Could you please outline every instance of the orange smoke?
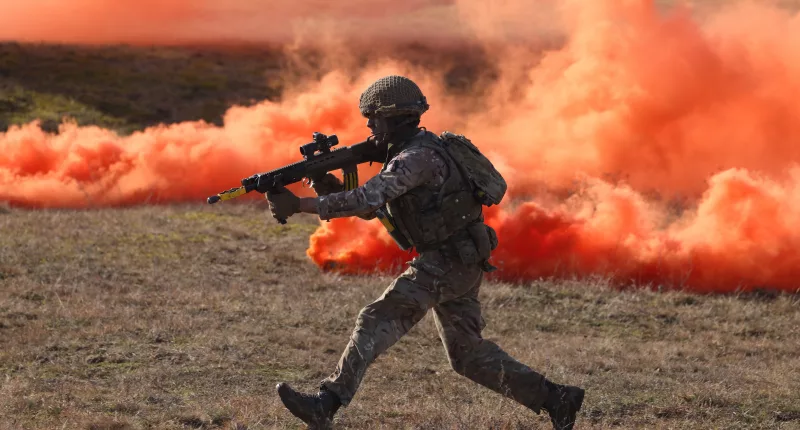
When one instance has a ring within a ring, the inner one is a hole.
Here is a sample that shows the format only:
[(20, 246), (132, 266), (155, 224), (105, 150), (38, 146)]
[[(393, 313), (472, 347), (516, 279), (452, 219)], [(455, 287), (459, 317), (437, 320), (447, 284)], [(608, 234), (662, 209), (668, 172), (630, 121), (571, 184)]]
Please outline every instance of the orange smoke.
[[(679, 288), (702, 292), (726, 292), (764, 288), (797, 291), (800, 272), (800, 231), (796, 228), (800, 215), (800, 169), (793, 170), (790, 178), (778, 183), (740, 169), (732, 169), (711, 177), (708, 189), (696, 208), (681, 216), (670, 214), (666, 208), (650, 203), (628, 186), (614, 186), (595, 179), (581, 195), (576, 195), (563, 204), (547, 209), (533, 202), (526, 202), (509, 211), (491, 208), (485, 212), (487, 223), (496, 229), (501, 243), (493, 255), (492, 263), (500, 268), (496, 278), (515, 282), (553, 276), (578, 276), (605, 275), (619, 282), (663, 288)], [(347, 219), (325, 224), (312, 236), (309, 254), (320, 266), (352, 274), (397, 269), (412, 256), (398, 249), (378, 226)]]
[[(6, 0), (2, 2), (3, 13), (0, 17), (0, 40), (67, 43), (113, 43), (162, 44), (239, 42), (286, 43), (298, 41), (309, 44), (347, 37), (419, 41), (435, 34), (439, 37), (446, 34), (453, 39), (460, 37), (456, 27), (450, 26), (451, 31), (445, 26), (452, 11), (451, 0), (414, 0), (399, 2), (392, 0), (306, 1), (196, 0)], [(387, 23), (406, 26), (414, 31), (386, 34)]]
[[(649, 1), (605, 2), (566, 4), (570, 37), (566, 47), (547, 54), (537, 66), (528, 69), (523, 85), (496, 84), (484, 111), (471, 115), (462, 130), (490, 154), (511, 183), (510, 196), (531, 201), (486, 211), (486, 221), (498, 231), (502, 243), (494, 256), (499, 278), (514, 281), (550, 276), (605, 274), (623, 282), (710, 292), (775, 288), (791, 291), (800, 290), (800, 235), (794, 227), (800, 220), (800, 176), (795, 166), (800, 159), (800, 103), (791, 91), (800, 85), (800, 53), (795, 42), (800, 36), (800, 21), (782, 10), (746, 5), (718, 14), (702, 25), (684, 8), (664, 16)], [(351, 240), (359, 223), (348, 221), (324, 226), (313, 238), (309, 255), (321, 265), (337, 262), (336, 268), (352, 274), (375, 269), (374, 256), (381, 255), (380, 269), (398, 266), (410, 256), (396, 251), (386, 235), (376, 235), (372, 225), (357, 243)], [(509, 77), (524, 59), (502, 58), (501, 67)], [(573, 192), (567, 202), (557, 200), (549, 190), (560, 196), (565, 188)]]
[[(452, 94), (441, 83), (445, 72), (411, 67), (401, 61), (372, 65), (356, 74), (336, 70), (315, 85), (284, 94), (283, 102), (265, 102), (252, 108), (232, 108), (222, 128), (194, 122), (153, 128), (126, 138), (95, 128), (66, 125), (59, 135), (45, 134), (35, 123), (0, 135), (0, 200), (27, 207), (76, 207), (201, 199), (253, 172), (267, 170), (298, 159), (297, 146), (308, 141), (311, 131), (336, 132), (344, 142), (361, 141), (367, 132), (356, 108), (359, 93), (377, 76), (400, 72), (417, 80), (433, 105), (423, 124), (433, 131), (451, 130), (466, 134), (493, 159), (511, 184), (506, 203), (486, 211), (486, 221), (497, 230), (501, 242), (493, 258), (500, 279), (515, 281), (551, 276), (607, 275), (621, 282), (713, 292), (775, 288), (794, 292), (800, 285), (800, 183), (800, 103), (794, 95), (800, 84), (800, 21), (793, 13), (777, 8), (747, 4), (700, 15), (683, 6), (660, 11), (651, 0), (534, 2), (510, 1), (501, 8), (475, 0), (433, 5), (410, 1), (397, 16), (433, 23), (445, 8), (459, 30), (446, 30), (441, 38), (485, 46), (495, 68), (469, 92)], [(308, 255), (323, 268), (350, 273), (395, 270), (411, 257), (396, 248), (377, 222), (348, 219), (324, 223), (311, 239)], [(336, 12), (353, 12), (346, 22), (384, 23), (367, 3), (337, 1)], [(562, 48), (541, 52), (539, 40), (564, 36)], [(379, 43), (410, 41), (405, 32), (383, 33)], [(284, 22), (300, 19), (302, 6), (283, 7)], [(193, 13), (201, 15), (211, 3), (195, 2)], [(175, 15), (176, 30), (193, 15)], [(230, 15), (210, 20), (220, 27)], [(436, 35), (438, 26), (418, 34)], [(549, 21), (546, 31), (534, 24)], [(171, 41), (164, 34), (151, 40)]]
[(83, 42), (141, 42), (154, 41), (175, 42), (185, 38), (186, 27), (191, 21), (203, 18), (202, 13), (193, 7), (197, 2), (190, 0), (138, 0), (134, 1), (76, 0), (63, 1), (53, 0), (30, 0), (20, 1), (6, 0), (2, 5), (4, 12), (0, 19), (0, 40), (37, 41), (66, 43)]
[(364, 121), (351, 104), (367, 81), (352, 82), (339, 73), (332, 73), (309, 90), (282, 103), (266, 101), (252, 108), (234, 107), (226, 113), (223, 128), (200, 122), (189, 122), (152, 128), (124, 137), (97, 127), (80, 127), (66, 122), (58, 134), (49, 134), (41, 130), (37, 123), (12, 128), (6, 133), (0, 133), (0, 199), (16, 206), (53, 208), (58, 207), (77, 208), (186, 201), (199, 201), (208, 196), (237, 185), (240, 179), (254, 173), (266, 171), (297, 161), (300, 157), (299, 146), (310, 141), (312, 131), (336, 132), (343, 143), (360, 141), (366, 138)]

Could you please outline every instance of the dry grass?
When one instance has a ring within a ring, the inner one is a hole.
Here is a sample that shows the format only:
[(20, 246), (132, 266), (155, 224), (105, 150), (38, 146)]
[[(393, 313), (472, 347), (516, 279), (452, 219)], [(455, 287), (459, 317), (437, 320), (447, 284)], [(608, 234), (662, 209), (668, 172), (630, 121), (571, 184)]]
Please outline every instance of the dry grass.
[[(378, 296), (390, 280), (385, 277), (343, 277), (319, 272), (303, 255), (315, 220), (303, 217), (286, 226), (275, 225), (256, 204), (214, 206), (184, 206), (74, 212), (5, 210), (0, 213), (0, 364), (0, 429), (301, 428), (274, 396), (274, 385), (282, 380), (310, 390), (334, 367), (360, 308)], [(585, 386), (589, 391), (578, 428), (800, 428), (800, 379), (797, 375), (800, 316), (798, 296), (710, 296), (613, 290), (601, 282), (543, 281), (525, 285), (487, 284), (481, 294), (488, 326), (485, 333), (519, 358), (558, 381)], [(338, 418), (339, 428), (547, 428), (546, 420), (450, 371), (432, 320), (429, 316), (374, 364), (354, 402)]]

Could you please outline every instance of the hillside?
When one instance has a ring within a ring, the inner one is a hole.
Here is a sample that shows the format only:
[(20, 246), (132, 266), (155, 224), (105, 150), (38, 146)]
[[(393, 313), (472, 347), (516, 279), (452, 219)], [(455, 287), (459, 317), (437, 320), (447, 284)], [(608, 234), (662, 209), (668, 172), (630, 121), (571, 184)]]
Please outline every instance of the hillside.
[(0, 131), (11, 125), (41, 119), (46, 130), (54, 131), (63, 116), (73, 117), (80, 125), (95, 124), (127, 132), (156, 124), (202, 119), (219, 125), (223, 113), (233, 104), (248, 104), (278, 95), (281, 87), (280, 77), (269, 73), (278, 69), (283, 59), (278, 51), (267, 48), (252, 47), (226, 48), (136, 47), (129, 46), (91, 47), (0, 43)]
[[(161, 47), (116, 45), (110, 46), (79, 46), (67, 45), (0, 43), (0, 132), (12, 126), (40, 119), (45, 130), (55, 133), (62, 118), (67, 117), (82, 125), (96, 125), (117, 130), (124, 134), (158, 124), (198, 120), (220, 125), (224, 114), (231, 105), (250, 105), (266, 99), (277, 99), (286, 86), (325, 72), (318, 51), (281, 49), (258, 45), (224, 46), (219, 47), (187, 46)], [(402, 55), (412, 63), (450, 70), (446, 74), (450, 88), (457, 92), (479, 66), (484, 72), (487, 68), (477, 47), (439, 52), (418, 45), (395, 48), (391, 55)], [(386, 53), (365, 52), (338, 66), (358, 67), (366, 57), (375, 58)]]

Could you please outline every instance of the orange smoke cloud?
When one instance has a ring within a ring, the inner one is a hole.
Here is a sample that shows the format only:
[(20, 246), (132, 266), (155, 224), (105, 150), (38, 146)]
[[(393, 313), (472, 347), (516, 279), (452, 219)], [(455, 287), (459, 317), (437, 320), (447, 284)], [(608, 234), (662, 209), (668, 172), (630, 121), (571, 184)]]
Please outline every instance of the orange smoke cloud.
[(189, 122), (152, 128), (124, 137), (97, 127), (79, 127), (70, 123), (62, 124), (60, 134), (44, 133), (37, 123), (12, 128), (6, 133), (0, 133), (0, 200), (24, 207), (63, 207), (76, 208), (184, 201), (196, 201), (238, 184), (240, 179), (254, 173), (271, 170), (298, 160), (300, 145), (311, 141), (311, 132), (334, 130), (343, 142), (356, 142), (365, 139), (365, 122), (351, 104), (366, 81), (354, 83), (339, 73), (331, 73), (306, 93), (297, 95), (282, 103), (266, 101), (252, 108), (234, 107), (226, 113), (223, 128), (200, 122)]
[[(534, 2), (512, 1), (498, 10), (474, 0), (434, 5), (409, 2), (399, 16), (431, 21), (446, 7), (461, 26), (441, 37), (486, 46), (496, 67), (491, 78), (480, 78), (473, 94), (449, 94), (442, 84), (442, 72), (422, 70), (398, 62), (370, 66), (353, 78), (351, 72), (333, 72), (313, 86), (285, 94), (282, 102), (265, 102), (252, 108), (232, 108), (222, 128), (194, 122), (160, 127), (122, 138), (102, 129), (66, 125), (59, 135), (44, 134), (34, 123), (0, 135), (0, 199), (24, 207), (75, 207), (200, 199), (255, 171), (264, 171), (298, 159), (297, 146), (307, 141), (312, 131), (336, 132), (345, 143), (362, 140), (366, 129), (357, 109), (358, 94), (376, 77), (390, 73), (405, 73), (420, 83), (433, 106), (423, 123), (434, 132), (446, 129), (466, 134), (492, 158), (511, 184), (507, 203), (486, 211), (486, 221), (498, 231), (501, 243), (493, 258), (498, 278), (513, 281), (550, 276), (607, 275), (619, 281), (706, 292), (749, 290), (761, 287), (795, 291), (800, 287), (800, 235), (794, 227), (800, 223), (800, 120), (800, 104), (794, 94), (800, 83), (800, 20), (787, 10), (748, 4), (706, 14), (702, 19), (685, 6), (660, 11), (651, 0)], [(398, 249), (377, 222), (348, 219), (324, 223), (311, 239), (308, 255), (323, 268), (350, 273), (395, 270), (411, 257)], [(563, 47), (542, 53), (537, 41), (563, 31)], [(538, 23), (558, 12), (546, 32), (521, 18), (527, 10)], [(337, 11), (373, 10), (358, 2), (338, 2)], [(286, 7), (283, 21), (291, 21), (302, 7)], [(367, 11), (344, 23), (371, 17)], [(211, 4), (198, 2), (194, 12)]]
[[(409, 41), (418, 41), (435, 33), (440, 37), (445, 34), (456, 39), (459, 35), (457, 28), (442, 26), (452, 13), (451, 0), (415, 0), (399, 2), (392, 0), (306, 1), (198, 0), (36, 0), (14, 1), (2, 1), (3, 13), (0, 17), (0, 40), (7, 40), (66, 43), (148, 43), (165, 44), (207, 42), (248, 42), (289, 43), (301, 38), (308, 43), (317, 43), (316, 39), (337, 39), (343, 37), (405, 39)], [(388, 37), (385, 29), (389, 23), (408, 27), (414, 31), (394, 32)]]
[[(790, 89), (800, 85), (800, 56), (794, 42), (800, 35), (800, 22), (782, 10), (747, 5), (718, 14), (702, 25), (684, 8), (664, 16), (649, 1), (605, 2), (567, 4), (570, 39), (564, 48), (547, 54), (537, 66), (528, 69), (523, 85), (497, 84), (485, 111), (470, 116), (463, 130), (495, 160), (511, 183), (510, 195), (533, 200), (510, 209), (486, 211), (487, 222), (497, 230), (502, 241), (494, 257), (501, 279), (516, 280), (550, 276), (606, 274), (620, 281), (712, 292), (763, 287), (794, 291), (800, 288), (800, 236), (793, 227), (800, 220), (797, 170), (792, 170), (800, 158), (800, 105)], [(374, 255), (384, 256), (379, 268), (396, 267), (409, 257), (395, 251), (385, 235), (366, 234), (363, 240), (353, 244), (354, 223), (325, 225), (312, 239), (310, 254), (319, 264), (338, 263), (337, 269), (352, 273), (373, 270)], [(577, 188), (567, 202), (556, 202), (546, 191)], [(509, 76), (520, 62), (519, 58), (501, 58)], [(576, 173), (612, 181), (576, 178)], [(676, 201), (690, 207), (677, 214)]]
[[(553, 276), (578, 276), (605, 275), (619, 282), (665, 288), (679, 288), (702, 292), (726, 292), (768, 288), (797, 291), (800, 268), (800, 234), (796, 227), (800, 214), (800, 170), (793, 170), (790, 178), (779, 182), (756, 176), (742, 169), (732, 169), (711, 177), (708, 189), (696, 208), (681, 216), (673, 216), (664, 208), (649, 202), (628, 186), (616, 187), (598, 180), (592, 181), (583, 194), (574, 196), (567, 202), (552, 208), (545, 208), (533, 202), (526, 202), (511, 210), (490, 209), (485, 212), (486, 220), (497, 232), (501, 244), (494, 253), (492, 262), (501, 269), (495, 277), (514, 282)], [(325, 224), (312, 237), (309, 255), (323, 267), (353, 274), (398, 269), (411, 255), (400, 251), (377, 224), (368, 225), (348, 219)]]
[(196, 19), (201, 19), (203, 14), (194, 8), (195, 2), (191, 0), (138, 0), (134, 1), (76, 0), (65, 1), (53, 0), (28, 0), (24, 1), (3, 1), (4, 12), (0, 19), (0, 40), (63, 42), (132, 42), (153, 41), (157, 38), (171, 42), (184, 38), (187, 24)]

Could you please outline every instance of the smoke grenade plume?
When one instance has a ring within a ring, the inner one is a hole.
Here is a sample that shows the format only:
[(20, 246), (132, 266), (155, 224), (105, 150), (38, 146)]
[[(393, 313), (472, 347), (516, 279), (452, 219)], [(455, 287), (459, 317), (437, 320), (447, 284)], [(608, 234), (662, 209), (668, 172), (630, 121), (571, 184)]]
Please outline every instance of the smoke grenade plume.
[[(539, 1), (478, 2), (404, 2), (393, 16), (419, 26), (394, 32), (379, 3), (350, 0), (329, 7), (328, 16), (341, 17), (337, 56), (349, 49), (390, 52), (393, 46), (410, 42), (439, 46), (459, 44), (482, 47), (493, 63), (492, 72), (478, 78), (469, 91), (447, 92), (443, 70), (413, 66), (400, 58), (373, 62), (358, 69), (333, 70), (318, 81), (285, 93), (280, 101), (230, 109), (221, 128), (198, 122), (156, 127), (123, 138), (105, 129), (64, 124), (60, 134), (44, 134), (35, 122), (0, 135), (0, 199), (21, 207), (84, 207), (199, 200), (254, 172), (275, 168), (298, 159), (297, 145), (308, 141), (313, 130), (337, 134), (343, 142), (360, 142), (368, 132), (357, 108), (358, 94), (377, 78), (392, 73), (408, 75), (420, 85), (432, 106), (422, 122), (430, 131), (454, 131), (466, 135), (488, 155), (510, 183), (504, 204), (485, 210), (486, 222), (496, 230), (501, 242), (493, 257), (497, 278), (514, 281), (543, 277), (606, 275), (618, 281), (711, 293), (770, 288), (791, 291), (800, 290), (800, 115), (800, 21), (794, 11), (746, 2), (718, 10), (699, 10), (683, 5), (659, 9), (652, 0)], [(4, 27), (0, 17), (0, 38), (101, 43), (136, 40), (158, 43), (215, 38), (284, 43), (315, 18), (322, 29), (333, 22), (304, 8), (312, 2), (244, 14), (250, 2), (228, 2), (223, 13), (211, 13), (223, 3), (161, 1), (131, 22), (156, 24), (108, 33), (50, 32), (51, 25)], [(308, 255), (323, 268), (352, 274), (400, 268), (410, 256), (396, 247), (377, 221), (341, 219), (322, 224), (312, 237)], [(85, 0), (86, 19), (102, 20), (129, 6)], [(291, 28), (252, 25), (257, 21), (283, 23)], [(544, 50), (557, 39), (560, 47)]]

